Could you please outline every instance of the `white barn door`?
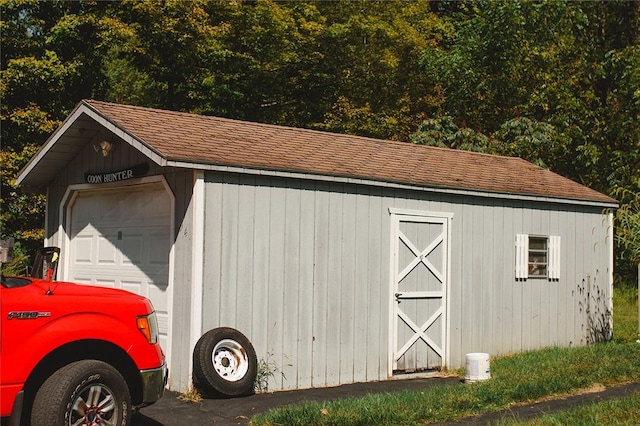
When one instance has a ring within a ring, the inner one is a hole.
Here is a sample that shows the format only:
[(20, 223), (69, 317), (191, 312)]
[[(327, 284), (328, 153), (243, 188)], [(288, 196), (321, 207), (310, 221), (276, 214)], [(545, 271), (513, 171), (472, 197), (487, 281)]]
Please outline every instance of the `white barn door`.
[(447, 304), (449, 268), (449, 233), (451, 215), (424, 212), (404, 211), (393, 209), (391, 213), (392, 252), (391, 269), (390, 370), (392, 374), (413, 373), (440, 368), (446, 364), (447, 337)]
[(171, 245), (171, 198), (161, 184), (139, 185), (113, 190), (81, 191), (77, 193), (69, 210), (70, 225), (68, 262), (69, 270), (67, 277), (69, 281), (123, 289), (142, 295), (150, 299), (156, 310), (158, 320), (161, 346), (167, 353), (168, 345), (169, 311), (169, 256)]

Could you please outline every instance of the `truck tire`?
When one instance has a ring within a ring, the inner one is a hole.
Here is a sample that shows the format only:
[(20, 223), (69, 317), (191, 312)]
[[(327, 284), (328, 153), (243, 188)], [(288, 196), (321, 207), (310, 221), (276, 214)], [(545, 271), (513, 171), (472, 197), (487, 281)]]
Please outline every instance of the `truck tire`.
[(208, 330), (198, 341), (193, 352), (193, 377), (196, 388), (205, 394), (220, 395), (230, 397), (247, 395), (253, 393), (257, 370), (257, 359), (255, 351), (249, 340), (240, 332), (234, 329), (225, 327)]
[(128, 424), (131, 416), (131, 398), (127, 383), (117, 370), (105, 362), (94, 360), (84, 360), (72, 363), (58, 370), (46, 380), (37, 392), (34, 400), (31, 419), (31, 426), (63, 425), (72, 425), (76, 424), (91, 425), (108, 424), (118, 426), (124, 426)]

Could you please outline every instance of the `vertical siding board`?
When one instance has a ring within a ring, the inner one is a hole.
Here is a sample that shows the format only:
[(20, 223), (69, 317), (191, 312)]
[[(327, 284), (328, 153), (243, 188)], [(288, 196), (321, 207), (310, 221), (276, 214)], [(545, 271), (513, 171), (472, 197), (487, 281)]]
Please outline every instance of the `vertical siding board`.
[(482, 352), (493, 352), (493, 347), (497, 329), (494, 320), (498, 318), (497, 311), (497, 302), (495, 299), (498, 294), (499, 283), (497, 270), (494, 266), (494, 260), (497, 255), (496, 244), (496, 240), (493, 230), (493, 223), (492, 216), (499, 214), (499, 205), (492, 206), (479, 206), (480, 214), (482, 217), (482, 232), (478, 246), (481, 260), (482, 294), (482, 335), (484, 338), (479, 347), (482, 348)]
[[(523, 294), (526, 281), (516, 281), (513, 273), (511, 276), (512, 290), (512, 328), (513, 333), (511, 340), (511, 347), (513, 351), (517, 351), (522, 350), (523, 323), (522, 319), (523, 315)], [(515, 234), (522, 233), (526, 233), (524, 226), (524, 221), (522, 209), (522, 204), (519, 202), (515, 202), (511, 210), (511, 215), (514, 219), (513, 226), (515, 233), (511, 238), (512, 249), (515, 251)]]
[(567, 275), (567, 262), (568, 256), (567, 249), (567, 245), (570, 239), (568, 214), (561, 212), (559, 208), (556, 214), (557, 218), (557, 229), (553, 232), (561, 238), (560, 265), (561, 271), (559, 280), (555, 283), (555, 289), (554, 293), (555, 299), (554, 308), (556, 312), (555, 325), (553, 320), (550, 327), (556, 329), (555, 335), (558, 345), (568, 345), (569, 341), (567, 332), (566, 323), (568, 319), (567, 310), (567, 304), (569, 285), (570, 281)]
[[(220, 292), (221, 266), (223, 248), (222, 239), (222, 229), (223, 223), (222, 218), (223, 184), (218, 180), (220, 175), (207, 175), (206, 179), (217, 179), (209, 182), (205, 186), (205, 218), (204, 229), (205, 235), (204, 254), (203, 258), (205, 261), (203, 283), (204, 298), (203, 303), (203, 330), (219, 326), (222, 322), (220, 315)], [(176, 275), (176, 282), (180, 282), (183, 277)], [(182, 258), (179, 263), (184, 264), (189, 260)]]
[(335, 385), (340, 383), (340, 367), (341, 345), (345, 336), (341, 335), (344, 331), (341, 326), (343, 300), (341, 300), (344, 283), (341, 282), (342, 272), (343, 204), (342, 185), (330, 184), (328, 240), (328, 279), (326, 284), (328, 288), (327, 297), (327, 305), (326, 336), (327, 342), (326, 365), (326, 385)]
[(502, 295), (503, 306), (502, 311), (503, 316), (502, 349), (503, 353), (511, 353), (514, 351), (513, 344), (513, 336), (516, 332), (513, 327), (515, 314), (512, 303), (514, 295), (514, 289), (517, 284), (515, 280), (515, 237), (517, 233), (514, 221), (514, 208), (513, 201), (506, 201), (504, 208), (504, 233), (503, 237), (504, 251), (504, 291)]
[(328, 296), (329, 290), (328, 286), (329, 280), (328, 276), (329, 270), (329, 227), (330, 197), (327, 184), (318, 183), (319, 189), (316, 193), (315, 203), (314, 264), (313, 319), (312, 329), (313, 333), (312, 369), (312, 385), (316, 387), (326, 386), (327, 382), (327, 347), (329, 338), (336, 337), (327, 333), (327, 322), (329, 314)]
[(222, 211), (221, 259), (219, 300), (218, 307), (220, 317), (226, 324), (233, 323), (229, 326), (235, 327), (236, 315), (236, 293), (238, 285), (238, 256), (241, 255), (239, 247), (238, 236), (238, 226), (239, 214), (238, 210), (239, 198), (238, 175), (226, 175), (222, 191), (222, 199), (221, 199)]
[[(283, 332), (285, 326), (283, 304), (285, 300), (284, 272), (285, 258), (285, 243), (286, 227), (285, 223), (286, 189), (275, 185), (271, 190), (270, 205), (270, 219), (269, 228), (270, 232), (269, 245), (269, 270), (268, 274), (269, 290), (266, 300), (268, 307), (267, 327), (268, 339), (267, 353), (273, 354), (273, 359), (276, 364), (276, 368), (282, 371), (284, 360), (284, 351), (289, 349), (285, 347)], [(277, 384), (277, 388), (286, 387), (285, 378), (280, 375), (273, 378)]]
[(377, 281), (370, 279), (371, 269), (369, 263), (369, 248), (375, 244), (376, 234), (379, 230), (369, 228), (370, 212), (370, 202), (372, 198), (367, 190), (364, 188), (359, 190), (356, 196), (355, 205), (354, 245), (354, 304), (353, 308), (354, 322), (354, 343), (352, 357), (354, 382), (365, 381), (367, 377), (369, 355), (367, 354), (368, 342), (368, 317), (370, 307), (368, 297), (371, 290), (369, 283)]
[(255, 217), (254, 213), (255, 209), (255, 193), (256, 189), (255, 178), (251, 177), (242, 177), (242, 183), (238, 189), (238, 213), (237, 231), (238, 251), (236, 255), (237, 261), (236, 265), (237, 269), (236, 274), (237, 278), (236, 285), (231, 285), (228, 287), (236, 287), (236, 292), (234, 300), (236, 314), (235, 323), (237, 329), (246, 335), (251, 335), (252, 331), (252, 315), (253, 311), (251, 302), (253, 298), (254, 227)]
[(576, 226), (576, 215), (574, 211), (567, 214), (568, 223), (566, 228), (569, 234), (574, 236), (563, 241), (563, 249), (566, 254), (566, 259), (562, 267), (566, 272), (563, 276), (563, 280), (567, 280), (564, 286), (565, 293), (564, 304), (566, 315), (566, 321), (563, 325), (567, 338), (567, 344), (571, 346), (579, 344), (579, 340), (576, 340), (575, 327), (575, 321), (577, 301), (579, 297), (579, 290), (577, 274), (575, 272), (577, 252), (577, 247), (580, 243), (581, 239), (581, 235), (575, 234)]
[(509, 263), (505, 255), (505, 236), (511, 233), (505, 229), (504, 207), (503, 202), (497, 202), (495, 210), (492, 214), (488, 212), (491, 225), (490, 231), (487, 237), (487, 242), (491, 249), (492, 254), (491, 269), (494, 275), (489, 285), (493, 287), (492, 302), (492, 317), (490, 318), (492, 335), (491, 346), (487, 349), (492, 353), (502, 353), (503, 338), (502, 334), (504, 326), (503, 296), (506, 290), (505, 286), (507, 276), (504, 275), (505, 263)]
[(357, 196), (350, 187), (345, 190), (342, 213), (342, 225), (341, 264), (340, 314), (341, 318), (339, 327), (340, 331), (340, 383), (354, 381), (355, 339), (356, 312), (355, 307), (356, 301), (355, 284), (356, 269), (364, 266), (356, 263), (356, 227), (357, 223), (356, 216)]
[(464, 286), (463, 265), (464, 260), (463, 253), (465, 243), (464, 232), (464, 211), (462, 205), (453, 203), (443, 209), (454, 212), (454, 216), (451, 222), (451, 238), (450, 245), (451, 249), (450, 268), (451, 272), (448, 297), (450, 308), (449, 324), (450, 342), (450, 366), (458, 366), (463, 364), (462, 355), (465, 349), (463, 344), (466, 316), (463, 310), (463, 303), (465, 290)]
[(475, 332), (474, 323), (474, 319), (473, 280), (474, 276), (473, 265), (473, 249), (472, 245), (473, 235), (473, 207), (467, 203), (462, 206), (464, 219), (461, 224), (463, 235), (462, 245), (458, 249), (460, 252), (462, 271), (461, 269), (461, 292), (460, 296), (461, 302), (460, 310), (461, 320), (461, 344), (462, 352), (467, 353), (473, 351), (472, 347), (474, 346), (473, 336)]
[(300, 204), (300, 264), (298, 302), (298, 322), (297, 351), (295, 359), (289, 361), (295, 364), (298, 378), (297, 385), (304, 388), (312, 386), (313, 359), (312, 355), (313, 343), (313, 323), (316, 313), (314, 309), (314, 284), (315, 230), (315, 185), (311, 183), (303, 184)]
[[(269, 308), (268, 299), (270, 291), (269, 273), (271, 236), (270, 232), (271, 212), (270, 208), (271, 202), (271, 180), (267, 177), (261, 177), (256, 180), (257, 185), (255, 189), (253, 242), (253, 266), (252, 283), (253, 287), (252, 300), (252, 342), (256, 350), (258, 359), (262, 359), (271, 362), (270, 354), (272, 350), (269, 345)], [(270, 381), (269, 386), (276, 385)]]
[(291, 360), (297, 359), (298, 346), (299, 320), (299, 292), (304, 284), (300, 280), (300, 272), (303, 248), (300, 241), (301, 219), (301, 189), (298, 182), (292, 182), (286, 191), (285, 208), (283, 265), (284, 265), (283, 278), (284, 289), (282, 306), (283, 314), (282, 330), (283, 328), (281, 370), (287, 382), (287, 387), (298, 386), (298, 365)]
[(483, 329), (486, 319), (484, 312), (487, 307), (482, 305), (484, 301), (483, 292), (487, 290), (484, 287), (485, 274), (484, 261), (484, 257), (487, 251), (483, 246), (483, 218), (480, 206), (472, 203), (470, 207), (472, 211), (472, 220), (469, 245), (471, 253), (470, 254), (472, 264), (470, 280), (470, 292), (472, 296), (471, 305), (471, 314), (473, 318), (471, 330), (473, 333), (470, 340), (472, 344), (468, 351), (476, 352), (483, 351), (485, 334)]
[(360, 296), (367, 304), (365, 331), (366, 339), (365, 353), (366, 365), (366, 380), (379, 380), (386, 377), (388, 349), (388, 308), (389, 280), (388, 267), (390, 254), (388, 254), (389, 218), (388, 208), (383, 200), (383, 192), (378, 189), (370, 189), (368, 228), (368, 247), (366, 247), (367, 259), (367, 280), (364, 284), (363, 292)]
[(574, 227), (583, 231), (576, 235), (578, 242), (575, 247), (574, 266), (574, 270), (576, 274), (574, 283), (575, 295), (572, 308), (574, 313), (573, 320), (573, 329), (574, 343), (577, 345), (582, 345), (586, 343), (585, 337), (585, 331), (583, 327), (583, 316), (586, 309), (585, 301), (586, 289), (586, 276), (584, 266), (584, 247), (588, 242), (587, 234), (589, 231), (584, 228), (584, 224), (582, 220), (582, 216), (577, 212), (574, 219)]

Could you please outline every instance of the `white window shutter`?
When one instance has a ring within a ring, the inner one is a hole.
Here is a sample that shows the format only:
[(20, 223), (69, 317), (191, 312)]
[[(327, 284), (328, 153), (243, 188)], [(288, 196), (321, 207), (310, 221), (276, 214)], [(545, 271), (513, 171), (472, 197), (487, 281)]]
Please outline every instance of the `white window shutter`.
[(516, 234), (516, 263), (515, 267), (516, 271), (516, 279), (521, 280), (526, 280), (528, 277), (528, 244), (529, 240), (527, 234)]
[(549, 245), (548, 249), (549, 253), (548, 260), (548, 276), (549, 280), (560, 280), (560, 250), (561, 244), (559, 236), (549, 236)]

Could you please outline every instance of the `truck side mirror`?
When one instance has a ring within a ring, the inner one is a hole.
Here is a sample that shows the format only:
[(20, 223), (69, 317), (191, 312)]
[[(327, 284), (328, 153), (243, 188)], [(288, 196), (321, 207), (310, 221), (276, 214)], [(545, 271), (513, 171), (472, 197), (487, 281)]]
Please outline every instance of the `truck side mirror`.
[(49, 280), (55, 280), (57, 272), (59, 258), (60, 248), (56, 247), (46, 247), (39, 249), (36, 255), (31, 275), (32, 278), (37, 278)]

